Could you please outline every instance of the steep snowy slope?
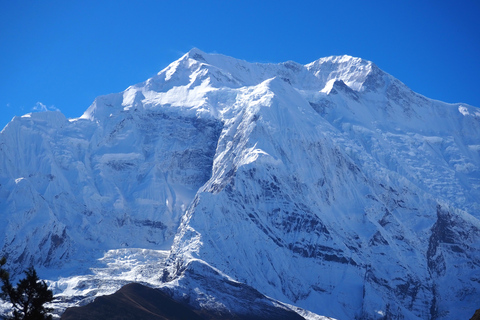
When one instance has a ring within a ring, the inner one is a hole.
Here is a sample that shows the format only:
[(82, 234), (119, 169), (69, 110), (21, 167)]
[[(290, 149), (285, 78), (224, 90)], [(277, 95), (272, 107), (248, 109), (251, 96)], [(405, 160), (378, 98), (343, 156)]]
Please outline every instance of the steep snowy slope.
[(0, 134), (0, 228), (4, 235), (0, 246), (14, 267), (32, 263), (43, 266), (44, 275), (74, 276), (55, 282), (56, 290), (82, 295), (82, 284), (75, 276), (85, 274), (107, 250), (126, 248), (170, 250), (170, 254), (142, 279), (141, 261), (131, 271), (119, 273), (113, 269), (87, 276), (100, 287), (108, 277), (118, 279), (117, 287), (125, 280), (141, 279), (154, 285), (178, 289), (176, 294), (201, 298), (190, 275), (204, 272), (207, 278), (213, 272), (241, 282), (274, 299), (338, 319), (370, 319), (383, 318), (433, 319), (468, 318), (477, 307), (480, 281), (480, 109), (462, 104), (447, 104), (420, 96), (367, 60), (345, 56), (323, 58), (305, 66), (292, 62), (277, 64), (254, 64), (221, 55), (210, 55), (194, 49), (154, 77), (117, 94), (98, 97), (81, 118), (66, 120), (59, 112), (37, 113), (14, 119)]
[(1, 201), (5, 252), (13, 255), (14, 263), (52, 266), (61, 265), (71, 259), (100, 257), (106, 249), (132, 246), (146, 248), (169, 248), (181, 215), (197, 190), (208, 179), (219, 130), (216, 122), (173, 115), (150, 113), (138, 115), (121, 113), (106, 119), (101, 125), (97, 122), (81, 119), (69, 122), (59, 112), (34, 114), (13, 120), (2, 133), (2, 165), (1, 173), (2, 197)]

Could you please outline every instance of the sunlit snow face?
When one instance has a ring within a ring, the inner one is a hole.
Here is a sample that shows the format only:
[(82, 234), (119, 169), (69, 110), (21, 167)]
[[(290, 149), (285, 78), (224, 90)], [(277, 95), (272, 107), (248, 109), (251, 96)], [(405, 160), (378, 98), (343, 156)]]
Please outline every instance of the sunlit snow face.
[(464, 106), (460, 105), (458, 108), (458, 110), (462, 115), (467, 116), (474, 116), (480, 118), (480, 110), (479, 112), (477, 108), (470, 108), (470, 109)]

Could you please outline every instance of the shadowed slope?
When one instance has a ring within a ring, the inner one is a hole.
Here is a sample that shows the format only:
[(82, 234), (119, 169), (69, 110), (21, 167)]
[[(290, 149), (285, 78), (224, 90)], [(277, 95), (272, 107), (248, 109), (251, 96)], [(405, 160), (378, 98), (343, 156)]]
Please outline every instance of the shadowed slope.
[(68, 308), (62, 316), (61, 320), (92, 320), (109, 319), (124, 320), (131, 319), (154, 320), (181, 320), (185, 319), (192, 320), (262, 320), (300, 320), (304, 318), (292, 311), (288, 311), (280, 308), (268, 308), (259, 312), (258, 316), (252, 315), (240, 315), (231, 312), (227, 314), (225, 312), (206, 310), (194, 310), (189, 306), (185, 305), (174, 300), (167, 294), (159, 290), (155, 289), (136, 283), (131, 283), (123, 287), (114, 294), (96, 298), (93, 302), (85, 306)]

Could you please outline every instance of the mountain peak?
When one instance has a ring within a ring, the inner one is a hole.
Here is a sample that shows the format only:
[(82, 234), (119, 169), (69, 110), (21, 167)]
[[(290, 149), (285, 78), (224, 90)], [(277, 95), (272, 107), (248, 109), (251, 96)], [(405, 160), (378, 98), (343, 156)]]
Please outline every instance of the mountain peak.
[(360, 65), (367, 66), (372, 64), (372, 62), (368, 60), (359, 57), (355, 57), (350, 55), (334, 55), (320, 58), (316, 60), (309, 64), (309, 65), (314, 64), (330, 64), (337, 65), (341, 64)]
[(364, 82), (372, 71), (373, 63), (367, 60), (347, 55), (342, 55), (340, 56), (332, 56), (319, 59), (306, 65), (306, 68), (327, 85), (331, 81), (342, 80), (347, 86), (356, 91), (362, 91)]
[(185, 57), (196, 60), (200, 62), (206, 62), (205, 56), (207, 55), (206, 53), (197, 48), (192, 48), (189, 52), (184, 55), (184, 57)]

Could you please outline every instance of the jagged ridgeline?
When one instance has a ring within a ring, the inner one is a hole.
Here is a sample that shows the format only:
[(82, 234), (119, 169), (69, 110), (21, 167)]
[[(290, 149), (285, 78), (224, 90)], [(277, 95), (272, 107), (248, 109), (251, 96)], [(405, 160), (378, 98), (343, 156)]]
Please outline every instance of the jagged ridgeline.
[(259, 298), (253, 312), (279, 305), (307, 319), (319, 319), (314, 313), (341, 319), (437, 319), (468, 318), (478, 309), (480, 257), (480, 109), (463, 104), (448, 104), (419, 95), (371, 62), (348, 56), (325, 57), (306, 65), (295, 63), (257, 64), (194, 49), (147, 81), (127, 88), (124, 92), (98, 97), (79, 119), (67, 119), (59, 112), (36, 113), (14, 118), (0, 134), (0, 246), (14, 273), (33, 264), (62, 300), (56, 303), (58, 310), (91, 301), (96, 295), (109, 294), (132, 281), (163, 289), (170, 297), (197, 309), (244, 315), (253, 313), (252, 295)]

